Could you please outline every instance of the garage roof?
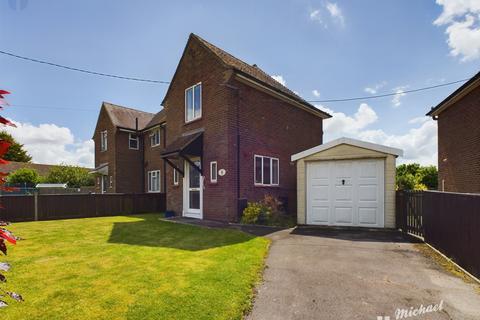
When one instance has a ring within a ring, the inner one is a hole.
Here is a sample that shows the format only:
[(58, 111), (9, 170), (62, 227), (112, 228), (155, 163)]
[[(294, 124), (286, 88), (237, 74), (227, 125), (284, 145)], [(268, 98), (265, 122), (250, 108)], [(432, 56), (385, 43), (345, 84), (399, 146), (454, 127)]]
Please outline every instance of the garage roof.
[(350, 138), (342, 137), (343, 138), (336, 139), (329, 142), (298, 153), (291, 156), (291, 160), (294, 161), (304, 158), (311, 155), (334, 147), (339, 145), (344, 144), (350, 145), (362, 148), (376, 151), (397, 156), (403, 156), (403, 150), (382, 145), (354, 139)]

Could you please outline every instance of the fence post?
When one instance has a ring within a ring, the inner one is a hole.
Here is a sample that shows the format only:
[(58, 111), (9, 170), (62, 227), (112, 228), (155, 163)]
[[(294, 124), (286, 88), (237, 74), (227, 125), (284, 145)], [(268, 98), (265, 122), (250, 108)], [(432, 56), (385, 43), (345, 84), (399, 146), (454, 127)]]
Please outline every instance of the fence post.
[(38, 221), (39, 220), (38, 211), (38, 190), (35, 190), (34, 193), (34, 221)]

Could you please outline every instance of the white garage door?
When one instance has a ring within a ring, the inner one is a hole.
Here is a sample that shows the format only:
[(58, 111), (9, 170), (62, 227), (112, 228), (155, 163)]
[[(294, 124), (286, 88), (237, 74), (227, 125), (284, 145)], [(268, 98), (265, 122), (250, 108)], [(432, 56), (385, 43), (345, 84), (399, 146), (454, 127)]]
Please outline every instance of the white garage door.
[(384, 160), (370, 159), (368, 160), (356, 160), (320, 161), (307, 164), (307, 224), (373, 227), (384, 227)]

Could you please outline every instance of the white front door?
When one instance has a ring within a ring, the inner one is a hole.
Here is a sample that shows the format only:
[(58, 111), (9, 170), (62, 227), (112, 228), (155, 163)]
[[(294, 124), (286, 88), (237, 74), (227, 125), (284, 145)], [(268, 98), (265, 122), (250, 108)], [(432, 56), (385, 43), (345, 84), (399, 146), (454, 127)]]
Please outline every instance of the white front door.
[(307, 224), (349, 226), (384, 227), (384, 159), (369, 159), (367, 160), (354, 160), (320, 161), (307, 164)]
[[(185, 162), (185, 173), (183, 187), (184, 188), (183, 193), (183, 216), (201, 219), (203, 218), (202, 206), (203, 208), (203, 181), (204, 177), (200, 174), (198, 170), (186, 161)], [(200, 159), (193, 159), (193, 161), (197, 167), (201, 168), (201, 163)]]

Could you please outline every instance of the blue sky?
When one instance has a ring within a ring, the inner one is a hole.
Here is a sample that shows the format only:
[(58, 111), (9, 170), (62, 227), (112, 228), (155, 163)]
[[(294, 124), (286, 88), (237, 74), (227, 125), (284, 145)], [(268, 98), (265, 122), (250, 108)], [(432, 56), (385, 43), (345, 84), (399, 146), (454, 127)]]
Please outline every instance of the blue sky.
[[(100, 72), (170, 81), (189, 35), (193, 32), (247, 62), (256, 64), (308, 100), (340, 98), (380, 93), (399, 92), (395, 97), (350, 102), (324, 103), (318, 106), (333, 112), (334, 118), (326, 122), (325, 141), (344, 135), (403, 148), (405, 152), (404, 162), (436, 163), (436, 123), (422, 116), (432, 107), (460, 85), (455, 85), (402, 96), (401, 91), (468, 78), (480, 70), (480, 1), (439, 0), (435, 1), (206, 1), (69, 1), (9, 0), (0, 2), (0, 49), (21, 55)], [(7, 98), (12, 105), (3, 114), (18, 122), (19, 129), (9, 129), (31, 152), (36, 162), (51, 163), (66, 162), (92, 166), (93, 160), (92, 135), (101, 102), (107, 101), (152, 112), (158, 111), (168, 85), (133, 82), (87, 75), (15, 59), (0, 55), (0, 87), (13, 93)]]

